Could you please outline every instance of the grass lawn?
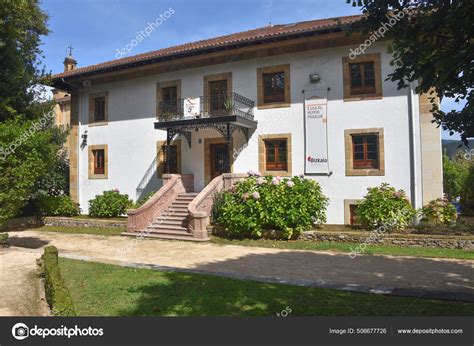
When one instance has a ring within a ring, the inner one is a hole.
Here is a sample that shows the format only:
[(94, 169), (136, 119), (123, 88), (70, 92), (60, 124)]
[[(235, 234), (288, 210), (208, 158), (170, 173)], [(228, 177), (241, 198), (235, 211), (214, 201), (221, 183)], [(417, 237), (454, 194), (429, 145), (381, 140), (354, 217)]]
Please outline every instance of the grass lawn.
[(126, 231), (126, 228), (116, 227), (68, 227), (46, 226), (41, 227), (33, 229), (36, 231), (57, 232), (63, 233), (76, 234), (90, 234), (110, 236), (117, 236)]
[[(323, 242), (309, 241), (298, 241), (300, 240), (286, 241), (282, 240), (248, 239), (239, 240), (235, 239), (230, 239), (212, 236), (212, 242), (216, 244), (275, 248), (290, 249), (309, 250), (346, 252), (350, 252), (358, 245), (354, 243)], [(405, 256), (442, 258), (465, 259), (474, 260), (474, 251), (470, 251), (457, 249), (448, 249), (424, 247), (415, 247), (386, 245), (367, 245), (365, 254), (373, 254), (396, 255)]]
[(474, 304), (468, 303), (393, 297), (370, 294), (355, 293), (335, 290), (253, 282), (213, 276), (126, 268), (118, 266), (72, 260), (60, 258), (61, 272), (71, 293), (78, 315), (83, 316), (275, 316), (285, 310), (291, 310), (290, 316), (325, 316), (356, 315), (363, 316), (372, 315), (387, 316), (391, 315), (430, 316), (451, 315), (449, 316), (474, 315)]

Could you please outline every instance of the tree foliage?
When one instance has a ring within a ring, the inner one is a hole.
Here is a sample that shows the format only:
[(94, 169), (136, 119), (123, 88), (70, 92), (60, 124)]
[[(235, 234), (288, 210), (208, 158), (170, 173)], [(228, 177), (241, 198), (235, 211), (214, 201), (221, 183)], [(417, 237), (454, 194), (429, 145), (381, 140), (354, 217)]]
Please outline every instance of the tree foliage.
[(24, 1), (0, 0), (0, 224), (9, 218), (17, 215), (22, 208), (35, 194), (39, 188), (41, 182), (57, 164), (58, 153), (66, 137), (65, 131), (53, 125), (52, 102), (43, 98), (44, 87), (39, 85), (49, 78), (41, 64), (41, 36), (49, 33), (46, 24), (47, 16), (40, 8), (37, 0)]
[[(409, 83), (415, 81), (419, 82), (416, 91), (420, 93), (431, 93), (431, 99), (436, 123), (452, 133), (457, 132), (461, 134), (461, 138), (466, 144), (469, 137), (474, 137), (474, 22), (471, 17), (474, 12), (474, 1), (467, 0), (345, 0), (355, 6), (360, 6), (365, 17), (353, 26), (354, 31), (366, 34), (376, 31), (383, 23), (387, 22), (387, 16), (394, 16), (403, 10), (405, 14), (384, 36), (390, 40), (390, 51), (394, 54), (391, 63), (394, 67), (394, 71), (388, 75), (388, 79), (398, 83), (399, 88), (407, 87)], [(456, 102), (465, 101), (464, 107), (460, 110), (451, 110), (445, 113), (437, 107), (432, 87), (439, 96), (454, 98)]]
[(458, 152), (454, 160), (449, 159), (448, 155), (445, 152), (443, 155), (443, 189), (449, 200), (453, 201), (461, 195), (461, 192), (464, 187), (469, 170), (469, 163), (464, 157), (462, 152)]

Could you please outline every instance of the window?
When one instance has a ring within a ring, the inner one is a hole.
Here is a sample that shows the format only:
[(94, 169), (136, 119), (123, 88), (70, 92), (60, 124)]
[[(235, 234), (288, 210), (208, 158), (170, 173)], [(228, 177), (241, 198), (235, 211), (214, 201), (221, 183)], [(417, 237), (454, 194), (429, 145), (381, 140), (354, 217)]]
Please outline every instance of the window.
[(263, 85), (264, 103), (284, 102), (285, 98), (285, 79), (284, 72), (273, 73), (263, 74)]
[(351, 59), (348, 57), (343, 57), (343, 84), (344, 100), (347, 101), (369, 99), (376, 99), (382, 97), (382, 83), (381, 60), (381, 56), (379, 52), (374, 54), (365, 54)]
[(177, 146), (175, 145), (168, 145), (170, 146), (165, 146), (163, 147), (164, 155), (164, 172), (166, 173), (170, 173), (174, 174), (178, 173), (178, 153)]
[(350, 72), (351, 95), (368, 94), (375, 93), (375, 78), (374, 61), (370, 62), (349, 64)]
[(227, 96), (232, 94), (232, 72), (203, 76), (203, 88), (204, 102), (202, 111), (204, 115), (218, 116), (225, 115), (231, 115), (232, 109), (229, 105), (226, 107)]
[(265, 140), (266, 160), (266, 171), (287, 171), (287, 144), (286, 140), (277, 139), (279, 140)]
[(357, 204), (351, 204), (349, 205), (350, 221), (349, 219), (350, 223), (348, 224), (353, 225), (359, 225), (360, 223), (357, 215), (356, 210), (358, 206)]
[[(162, 178), (162, 174), (167, 174), (165, 173), (174, 174), (181, 174), (181, 139), (177, 139), (172, 142), (170, 146), (167, 146), (166, 141), (157, 141), (157, 174), (158, 178)], [(167, 159), (170, 161), (167, 164)]]
[(353, 153), (353, 169), (367, 168), (378, 169), (378, 142), (377, 135), (372, 134), (368, 135), (352, 135)]
[(258, 107), (263, 109), (268, 108), (288, 107), (291, 105), (290, 88), (290, 64), (258, 68), (257, 73), (258, 103)]
[(383, 128), (371, 128), (367, 129), (344, 130), (345, 140), (345, 150), (346, 176), (381, 176), (385, 175), (384, 142), (384, 137)]
[(358, 205), (363, 201), (360, 199), (344, 199), (344, 224), (347, 225), (356, 226), (360, 226), (360, 219), (357, 215), (357, 209)]
[(103, 149), (99, 149), (95, 150), (92, 150), (94, 161), (94, 165), (93, 170), (94, 174), (104, 174), (105, 170), (105, 150)]
[(100, 92), (102, 93), (89, 94), (89, 126), (100, 125), (106, 125), (108, 121), (108, 92)]
[(89, 149), (89, 179), (108, 179), (108, 145), (90, 145), (88, 149)]
[(105, 120), (105, 97), (96, 97), (98, 98), (94, 98), (94, 122), (103, 121)]
[(168, 120), (171, 117), (183, 114), (182, 104), (180, 100), (181, 98), (181, 80), (175, 80), (173, 81), (168, 81), (157, 83), (157, 87), (156, 94), (157, 105), (156, 114), (157, 118), (164, 118), (164, 120)]

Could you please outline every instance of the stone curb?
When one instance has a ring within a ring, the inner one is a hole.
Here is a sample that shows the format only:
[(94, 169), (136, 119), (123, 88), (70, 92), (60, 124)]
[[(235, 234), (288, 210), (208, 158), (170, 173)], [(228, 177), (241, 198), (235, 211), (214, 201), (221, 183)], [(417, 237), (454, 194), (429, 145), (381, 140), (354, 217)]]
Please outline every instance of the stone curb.
[(96, 262), (138, 269), (148, 269), (160, 271), (168, 271), (186, 273), (200, 274), (216, 276), (269, 283), (285, 284), (309, 287), (327, 288), (354, 292), (417, 298), (455, 301), (474, 302), (474, 294), (462, 292), (454, 292), (430, 290), (415, 288), (401, 288), (376, 285), (372, 287), (355, 284), (341, 284), (333, 283), (321, 280), (293, 279), (286, 279), (278, 277), (250, 275), (238, 274), (240, 273), (213, 271), (174, 267), (142, 263), (114, 260), (99, 259), (94, 257), (62, 252), (59, 257), (90, 262)]

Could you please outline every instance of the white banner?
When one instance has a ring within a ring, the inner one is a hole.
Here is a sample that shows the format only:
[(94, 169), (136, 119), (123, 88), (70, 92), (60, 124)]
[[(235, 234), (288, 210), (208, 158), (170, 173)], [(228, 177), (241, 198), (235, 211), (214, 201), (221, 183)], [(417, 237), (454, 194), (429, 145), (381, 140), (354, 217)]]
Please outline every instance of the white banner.
[(310, 91), (305, 91), (304, 109), (305, 115), (305, 173), (310, 174), (329, 174), (327, 139), (327, 89), (322, 90)]
[(200, 99), (199, 97), (197, 98), (186, 98), (184, 101), (184, 117), (195, 117), (200, 115)]

